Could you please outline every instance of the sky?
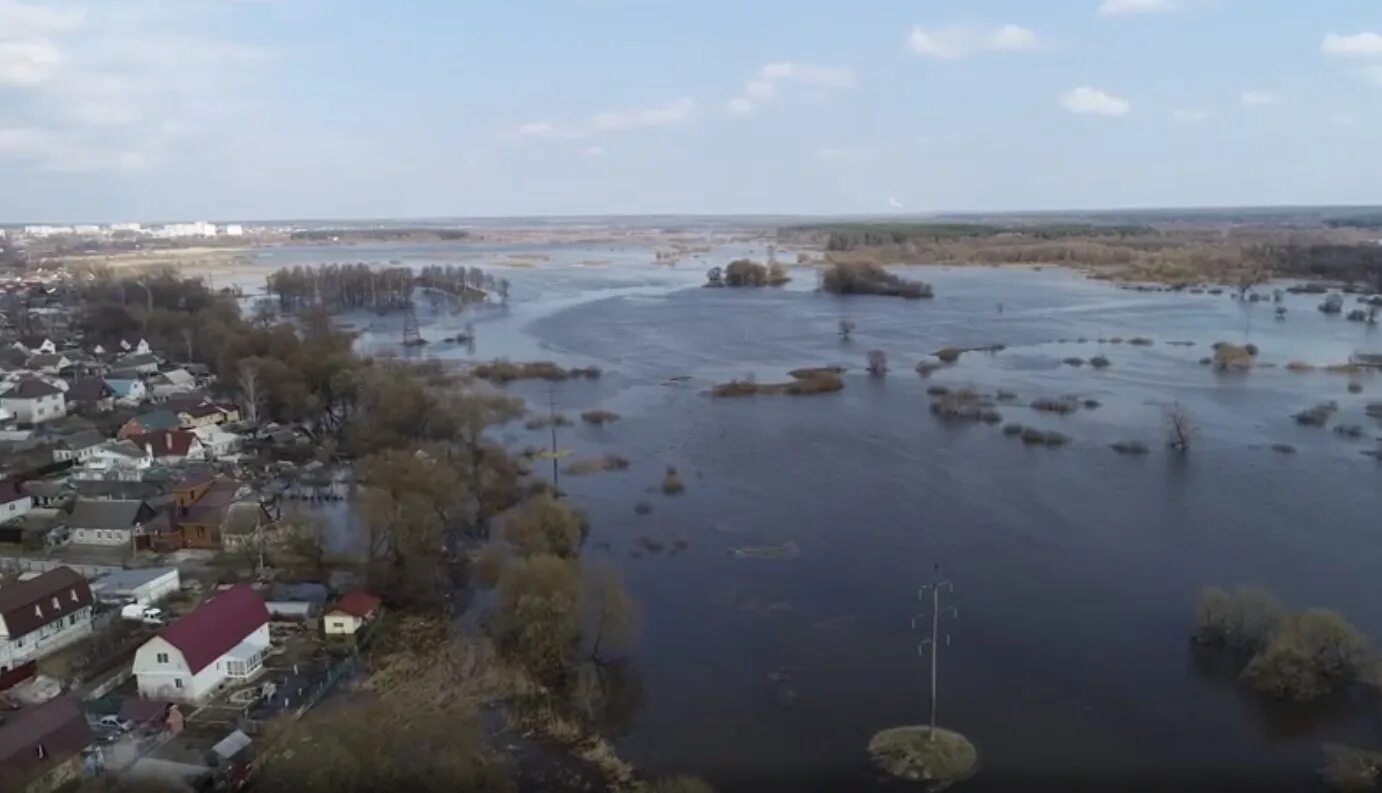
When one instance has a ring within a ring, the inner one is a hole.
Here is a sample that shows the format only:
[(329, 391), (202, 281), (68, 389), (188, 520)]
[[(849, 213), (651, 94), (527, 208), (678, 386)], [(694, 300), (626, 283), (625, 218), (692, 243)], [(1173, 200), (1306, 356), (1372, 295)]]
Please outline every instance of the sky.
[(639, 214), (864, 214), (1155, 207), (1382, 203), (1382, 2), (1373, 0), (721, 0), (0, 0), (0, 223)]

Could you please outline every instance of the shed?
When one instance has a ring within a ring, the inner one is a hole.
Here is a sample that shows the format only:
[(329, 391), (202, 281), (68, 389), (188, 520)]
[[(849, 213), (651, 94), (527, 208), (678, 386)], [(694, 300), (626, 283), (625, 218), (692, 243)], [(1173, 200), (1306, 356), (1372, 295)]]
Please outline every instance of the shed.
[(381, 606), (381, 599), (362, 590), (357, 590), (344, 596), (323, 615), (323, 631), (329, 635), (353, 635), (365, 624), (377, 617)]
[(98, 578), (92, 584), (92, 589), (98, 600), (108, 604), (133, 602), (145, 605), (154, 604), (180, 590), (180, 578), (178, 568), (166, 567), (151, 567), (149, 568), (125, 569), (112, 572)]

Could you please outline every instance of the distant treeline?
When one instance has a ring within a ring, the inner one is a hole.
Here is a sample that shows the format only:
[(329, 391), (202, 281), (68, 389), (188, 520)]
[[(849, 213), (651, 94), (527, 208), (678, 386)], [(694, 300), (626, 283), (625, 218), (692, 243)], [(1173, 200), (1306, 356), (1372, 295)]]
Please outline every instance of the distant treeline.
[(823, 240), (828, 251), (847, 251), (863, 248), (923, 242), (935, 243), (950, 240), (991, 238), (1000, 235), (1039, 240), (1053, 240), (1077, 237), (1122, 237), (1152, 233), (1152, 228), (1141, 226), (1115, 226), (1084, 224), (1046, 224), (1023, 226), (963, 223), (833, 223), (791, 227), (780, 230), (779, 236), (788, 241), (805, 239)]
[(1331, 228), (1382, 229), (1382, 213), (1371, 214), (1331, 218), (1324, 222)]
[(408, 267), (373, 268), (363, 263), (284, 268), (272, 273), (267, 280), (267, 291), (278, 299), (281, 310), (290, 311), (319, 306), (335, 311), (363, 308), (385, 309), (402, 307), (409, 302), (415, 287), (442, 290), (466, 300), (483, 299), (485, 289), (505, 296), (509, 286), (506, 279), (496, 279), (479, 268), (454, 265), (430, 265), (415, 273)]
[(1268, 244), (1252, 247), (1247, 254), (1260, 262), (1274, 275), (1317, 278), (1342, 282), (1367, 284), (1377, 291), (1382, 291), (1382, 246), (1375, 243), (1355, 244)]
[(332, 241), (351, 242), (374, 241), (427, 240), (438, 240), (451, 241), (465, 239), (470, 235), (467, 231), (456, 229), (417, 227), (402, 228), (327, 229), (312, 229), (292, 232), (291, 239), (298, 241)]

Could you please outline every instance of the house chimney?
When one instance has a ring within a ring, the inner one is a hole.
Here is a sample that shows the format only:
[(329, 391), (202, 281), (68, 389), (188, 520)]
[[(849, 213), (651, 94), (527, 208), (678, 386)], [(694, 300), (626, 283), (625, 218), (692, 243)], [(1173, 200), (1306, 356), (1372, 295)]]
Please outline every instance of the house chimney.
[(171, 432), (165, 432), (165, 446), (169, 453), (171, 453), (173, 448), (173, 436)]

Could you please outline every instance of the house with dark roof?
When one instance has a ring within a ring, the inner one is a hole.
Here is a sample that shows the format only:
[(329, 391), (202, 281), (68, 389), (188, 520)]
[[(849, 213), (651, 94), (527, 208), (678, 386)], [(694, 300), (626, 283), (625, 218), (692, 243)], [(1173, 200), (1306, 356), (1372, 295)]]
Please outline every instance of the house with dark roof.
[(181, 429), (181, 424), (176, 414), (170, 410), (158, 409), (136, 416), (127, 421), (118, 431), (117, 436), (122, 439), (135, 435), (160, 431)]
[(73, 363), (67, 356), (60, 353), (39, 353), (31, 356), (26, 362), (28, 370), (50, 374), (56, 374), (71, 367)]
[(171, 463), (187, 460), (205, 460), (205, 450), (197, 435), (187, 430), (165, 430), (126, 436), (126, 440), (144, 449), (157, 461)]
[(92, 592), (86, 580), (69, 567), (57, 567), (34, 578), (0, 589), (0, 672), (7, 671), (30, 661), (39, 659), (91, 634)]
[(107, 440), (98, 430), (88, 429), (58, 438), (53, 450), (54, 460), (59, 462), (69, 460), (79, 463), (84, 462), (99, 447)]
[(42, 704), (11, 714), (0, 726), (0, 789), (17, 793), (45, 793), (76, 782), (82, 777), (84, 770), (83, 753), (95, 740), (92, 730), (83, 712), (73, 697), (61, 696)]
[(113, 369), (124, 372), (135, 372), (141, 375), (150, 375), (158, 373), (159, 361), (154, 355), (146, 353), (133, 353), (121, 357), (114, 362)]
[(12, 412), (17, 422), (23, 425), (33, 425), (61, 418), (66, 415), (65, 397), (63, 391), (55, 386), (36, 377), (30, 377), (20, 381), (7, 390), (0, 394), (0, 407)]
[(104, 500), (78, 499), (66, 521), (71, 533), (72, 544), (108, 546), (130, 545), (139, 536), (144, 534), (145, 526), (155, 515), (155, 511), (143, 500)]
[[(58, 507), (63, 505), (71, 496), (73, 492), (72, 486), (64, 479), (34, 479), (25, 481), (21, 485), (22, 492), (32, 498), (34, 507)], [(4, 486), (0, 486), (2, 492)]]
[(195, 389), (197, 385), (196, 378), (184, 369), (178, 368), (163, 372), (151, 378), (147, 384), (155, 399), (160, 400), (189, 392)]
[(33, 499), (22, 487), (19, 482), (12, 480), (0, 481), (0, 523), (18, 519), (29, 513), (33, 506)]
[(270, 645), (268, 611), (262, 597), (247, 584), (240, 583), (214, 594), (194, 610), (162, 630), (137, 650), (133, 666), (140, 694), (145, 697), (182, 702), (201, 702), (223, 685), (243, 682), (259, 674)]
[(79, 377), (70, 381), (65, 397), (70, 409), (104, 413), (114, 409), (115, 391), (101, 377)]

